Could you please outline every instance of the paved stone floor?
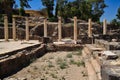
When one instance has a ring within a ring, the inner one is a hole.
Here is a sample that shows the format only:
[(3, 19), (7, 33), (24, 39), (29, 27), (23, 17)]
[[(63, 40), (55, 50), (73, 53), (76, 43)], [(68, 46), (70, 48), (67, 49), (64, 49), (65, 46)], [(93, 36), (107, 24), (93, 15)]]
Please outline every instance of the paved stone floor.
[(3, 54), (14, 51), (14, 50), (18, 50), (24, 48), (32, 46), (39, 44), (41, 43), (37, 40), (23, 41), (16, 41), (10, 40), (7, 42), (1, 39), (0, 40), (0, 54)]

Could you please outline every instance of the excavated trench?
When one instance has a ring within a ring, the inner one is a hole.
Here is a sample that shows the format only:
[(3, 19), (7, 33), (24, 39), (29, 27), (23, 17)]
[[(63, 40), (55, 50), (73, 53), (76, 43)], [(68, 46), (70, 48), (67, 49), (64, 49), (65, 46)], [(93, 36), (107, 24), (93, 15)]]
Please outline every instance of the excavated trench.
[(40, 57), (41, 57), (45, 54), (49, 52), (64, 51), (71, 51), (78, 50), (83, 48), (83, 46), (79, 44), (75, 45), (77, 44), (70, 44), (66, 45), (68, 44), (63, 45), (59, 45), (47, 44), (48, 45), (44, 44), (41, 44), (41, 45), (27, 48), (22, 50), (12, 51), (14, 52), (7, 53), (7, 55), (0, 55), (0, 79), (3, 79), (7, 77), (17, 73), (18, 72), (22, 69), (28, 66), (35, 60)]

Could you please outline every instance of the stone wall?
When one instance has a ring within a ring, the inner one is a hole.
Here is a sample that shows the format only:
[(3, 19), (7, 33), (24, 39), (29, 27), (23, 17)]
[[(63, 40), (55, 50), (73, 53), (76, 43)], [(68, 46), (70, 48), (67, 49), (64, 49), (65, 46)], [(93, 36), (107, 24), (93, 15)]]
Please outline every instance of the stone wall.
[(20, 70), (24, 67), (28, 65), (37, 58), (44, 55), (46, 50), (45, 49), (45, 45), (41, 45), (41, 46), (37, 48), (30, 51), (24, 50), (20, 52), (16, 53), (16, 54), (9, 57), (1, 60), (0, 63), (0, 79), (4, 78), (11, 75), (11, 74), (15, 73)]
[(82, 50), (83, 46), (79, 44), (65, 44), (61, 45), (55, 45), (56, 52), (57, 51), (73, 51)]
[[(0, 39), (4, 39), (4, 27), (0, 27)], [(12, 36), (12, 29), (11, 26), (8, 30), (9, 34), (8, 35), (11, 40)]]
[[(110, 65), (111, 64), (110, 63), (106, 61), (108, 63), (103, 64), (102, 64), (101, 68), (101, 72), (102, 80), (120, 80), (120, 74), (119, 76), (120, 72), (120, 68), (119, 65)], [(110, 64), (108, 65), (106, 64)]]

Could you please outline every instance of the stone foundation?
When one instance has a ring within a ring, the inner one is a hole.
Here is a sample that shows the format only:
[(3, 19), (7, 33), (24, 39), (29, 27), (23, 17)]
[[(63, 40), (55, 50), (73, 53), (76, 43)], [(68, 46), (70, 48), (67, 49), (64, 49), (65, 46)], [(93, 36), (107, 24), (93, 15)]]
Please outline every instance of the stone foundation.
[(30, 52), (26, 50), (24, 50), (20, 52), (18, 52), (18, 53), (7, 58), (1, 60), (0, 63), (0, 77), (1, 79), (11, 75), (12, 74), (13, 74), (22, 69), (22, 68), (27, 66), (28, 65), (37, 58), (43, 56), (44, 55), (46, 50), (45, 49), (45, 45), (41, 45), (41, 46), (35, 49), (34, 49), (31, 51)]
[[(120, 72), (120, 68), (119, 65), (110, 65), (111, 64), (108, 62), (104, 64), (101, 66), (101, 72), (102, 80), (120, 80), (120, 75), (119, 77)], [(108, 65), (106, 64), (110, 64)]]
[(55, 45), (56, 51), (73, 51), (80, 50), (84, 47), (82, 45), (78, 44), (65, 44), (61, 45)]
[[(50, 43), (48, 44), (41, 44), (40, 48), (39, 46), (35, 47), (28, 48), (23, 50), (17, 51), (14, 52), (9, 54), (9, 56), (1, 59), (0, 62), (0, 79), (2, 79), (13, 74), (14, 74), (23, 68), (27, 66), (31, 63), (37, 58), (41, 57), (42, 56), (46, 53), (51, 51), (55, 52), (53, 51), (71, 51), (80, 50), (84, 47), (82, 45), (78, 44), (69, 44), (59, 45), (55, 45)], [(6, 55), (1, 55), (4, 56)]]

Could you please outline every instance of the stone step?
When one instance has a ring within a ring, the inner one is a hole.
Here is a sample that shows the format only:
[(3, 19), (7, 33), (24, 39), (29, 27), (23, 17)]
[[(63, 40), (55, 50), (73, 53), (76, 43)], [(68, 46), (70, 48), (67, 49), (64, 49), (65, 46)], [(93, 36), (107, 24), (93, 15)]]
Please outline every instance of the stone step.
[(97, 51), (103, 51), (105, 49), (98, 47), (97, 48), (95, 44), (86, 44), (85, 46), (87, 47), (90, 52)]
[(87, 70), (88, 74), (88, 79), (91, 80), (99, 80), (96, 74), (95, 70), (89, 60), (89, 58), (86, 58), (87, 55), (84, 51), (83, 49), (82, 54), (83, 52), (83, 57), (85, 60), (84, 59), (85, 63), (85, 66)]
[(90, 63), (94, 70), (98, 78), (98, 80), (102, 80), (101, 79), (100, 66), (97, 60), (93, 58), (92, 53), (94, 50), (91, 52), (89, 48), (93, 48), (93, 46), (91, 47), (89, 46), (88, 48), (88, 46), (84, 48), (84, 51), (87, 56), (86, 57), (88, 60), (89, 58)]
[(101, 75), (100, 66), (96, 59), (95, 60), (92, 56), (90, 60), (93, 67), (97, 75), (98, 79), (98, 80), (102, 80)]

